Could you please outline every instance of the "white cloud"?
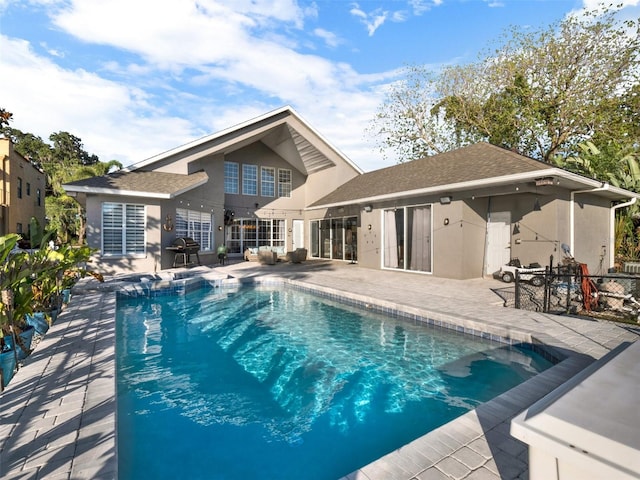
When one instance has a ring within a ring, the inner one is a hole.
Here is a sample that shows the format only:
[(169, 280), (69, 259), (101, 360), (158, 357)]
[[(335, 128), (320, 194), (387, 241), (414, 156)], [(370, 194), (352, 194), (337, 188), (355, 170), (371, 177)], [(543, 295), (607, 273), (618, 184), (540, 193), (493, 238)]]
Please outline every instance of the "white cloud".
[(296, 39), (306, 42), (318, 37), (328, 45), (338, 45), (343, 39), (320, 27), (306, 33), (297, 30), (303, 21), (317, 15), (315, 4), (302, 9), (292, 0), (277, 1), (268, 9), (269, 2), (242, 0), (243, 10), (209, 0), (196, 3), (165, 0), (110, 0), (74, 0), (58, 10), (48, 9), (57, 29), (79, 39), (87, 46), (102, 45), (100, 56), (94, 58), (93, 71), (65, 68), (52, 53), (55, 49), (71, 63), (75, 53), (48, 40), (49, 57), (40, 56), (27, 42), (1, 37), (0, 71), (13, 72), (0, 77), (0, 91), (10, 92), (2, 106), (15, 114), (12, 126), (47, 138), (53, 131), (67, 131), (81, 138), (87, 151), (96, 154), (103, 160), (116, 159), (127, 165), (254, 117), (287, 104), (292, 106), (331, 142), (365, 170), (380, 166), (380, 155), (364, 133), (384, 96), (379, 85), (395, 77), (399, 72), (362, 75), (349, 65), (299, 51)]
[(325, 43), (327, 45), (334, 48), (340, 45), (342, 41), (337, 35), (331, 32), (321, 28), (316, 28), (313, 32), (315, 36), (321, 38)]
[(147, 157), (161, 150), (175, 146), (178, 139), (188, 137), (191, 133), (188, 122), (171, 116), (150, 106), (143, 91), (112, 82), (84, 70), (64, 70), (48, 60), (37, 56), (26, 41), (9, 39), (0, 35), (0, 70), (13, 74), (0, 76), (0, 91), (4, 92), (2, 106), (14, 114), (13, 128), (33, 133), (48, 141), (48, 136), (57, 131), (67, 131), (81, 138), (87, 151), (98, 154), (102, 160), (118, 159), (125, 163)]
[(376, 30), (385, 23), (389, 15), (389, 11), (384, 11), (379, 8), (371, 12), (367, 13), (361, 9), (357, 3), (353, 3), (349, 13), (360, 19), (361, 22), (366, 26), (369, 36), (373, 36)]

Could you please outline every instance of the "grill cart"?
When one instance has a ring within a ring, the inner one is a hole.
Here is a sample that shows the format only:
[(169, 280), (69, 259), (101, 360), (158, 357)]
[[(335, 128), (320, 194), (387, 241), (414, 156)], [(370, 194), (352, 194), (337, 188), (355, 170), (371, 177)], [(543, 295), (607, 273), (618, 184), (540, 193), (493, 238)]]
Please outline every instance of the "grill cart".
[[(185, 267), (195, 264), (191, 262), (191, 254), (196, 256), (198, 265), (201, 265), (199, 254), (200, 245), (196, 241), (189, 237), (179, 237), (174, 240), (172, 246), (166, 248), (166, 249), (175, 253), (173, 265), (174, 268), (180, 264)], [(180, 263), (179, 260), (183, 260)]]

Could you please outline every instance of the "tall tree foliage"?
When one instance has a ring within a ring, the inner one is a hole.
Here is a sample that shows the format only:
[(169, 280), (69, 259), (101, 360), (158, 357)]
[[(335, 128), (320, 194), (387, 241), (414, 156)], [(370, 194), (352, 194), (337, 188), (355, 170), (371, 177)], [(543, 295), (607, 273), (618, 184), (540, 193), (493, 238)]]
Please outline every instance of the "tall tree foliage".
[(393, 86), (373, 122), (373, 130), (379, 133), (383, 149), (394, 149), (401, 162), (473, 142), (486, 141), (548, 162), (557, 155), (573, 153), (579, 143), (597, 137), (599, 143), (619, 143), (624, 132), (628, 141), (638, 141), (638, 86), (640, 82), (640, 38), (637, 21), (618, 22), (615, 9), (591, 12), (582, 17), (571, 16), (545, 29), (535, 32), (513, 29), (506, 33), (501, 45), (476, 63), (446, 67), (438, 75), (416, 68), (409, 69), (407, 80)]
[[(45, 173), (47, 180), (47, 190), (45, 200), (46, 213), (49, 220), (49, 228), (57, 233), (58, 241), (65, 243), (71, 243), (75, 241), (80, 244), (84, 243), (85, 225), (84, 219), (85, 213), (80, 204), (71, 197), (67, 195), (62, 186), (66, 183), (108, 173), (112, 170), (122, 168), (121, 163), (115, 160), (107, 162), (101, 162), (98, 157), (85, 151), (81, 139), (67, 132), (57, 132), (49, 135), (50, 145), (34, 134), (21, 132), (20, 130), (9, 127), (12, 115), (8, 114), (7, 120), (2, 123), (0, 132), (14, 143), (15, 150), (30, 161)], [(6, 111), (2, 109), (0, 114)]]

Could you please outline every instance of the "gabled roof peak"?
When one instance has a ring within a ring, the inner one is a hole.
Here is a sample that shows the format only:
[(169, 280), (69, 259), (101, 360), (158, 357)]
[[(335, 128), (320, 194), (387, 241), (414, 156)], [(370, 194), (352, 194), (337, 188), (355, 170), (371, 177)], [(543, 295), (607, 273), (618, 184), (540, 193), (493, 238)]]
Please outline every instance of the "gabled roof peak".
[[(290, 106), (284, 106), (259, 116), (212, 134), (200, 138), (127, 167), (125, 171), (153, 168), (154, 163), (166, 161), (173, 157), (178, 158), (192, 157), (197, 158), (215, 153), (227, 153), (257, 141), (261, 141), (306, 174), (335, 165), (337, 161), (345, 162), (359, 173), (364, 172), (312, 127)], [(286, 126), (286, 130), (281, 129)]]

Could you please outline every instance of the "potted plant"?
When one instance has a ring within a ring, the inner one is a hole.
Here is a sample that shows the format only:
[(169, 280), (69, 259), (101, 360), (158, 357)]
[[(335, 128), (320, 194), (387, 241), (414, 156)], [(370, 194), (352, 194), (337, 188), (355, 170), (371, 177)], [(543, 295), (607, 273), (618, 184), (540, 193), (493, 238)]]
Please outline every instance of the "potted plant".
[[(1, 339), (0, 346), (0, 375), (2, 379), (0, 385), (4, 388), (12, 377), (18, 362), (18, 345), (25, 357), (30, 353), (30, 340), (34, 334), (27, 334), (26, 338), (22, 336), (23, 330), (29, 330), (24, 322), (24, 315), (30, 311), (31, 305), (29, 289), (27, 285), (31, 272), (26, 266), (25, 259), (25, 251), (14, 251), (21, 237), (15, 233), (0, 237), (0, 335)], [(15, 292), (22, 294), (16, 299)]]

